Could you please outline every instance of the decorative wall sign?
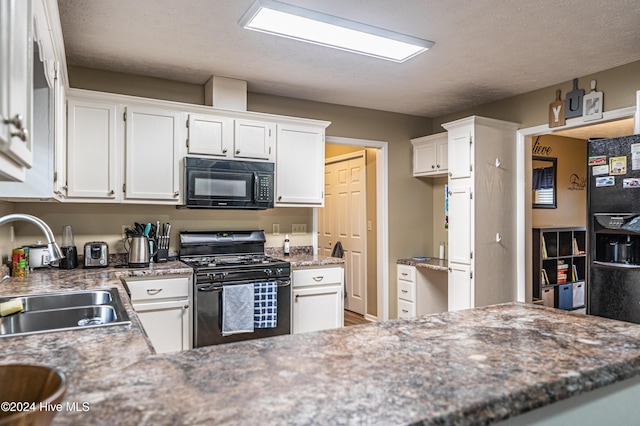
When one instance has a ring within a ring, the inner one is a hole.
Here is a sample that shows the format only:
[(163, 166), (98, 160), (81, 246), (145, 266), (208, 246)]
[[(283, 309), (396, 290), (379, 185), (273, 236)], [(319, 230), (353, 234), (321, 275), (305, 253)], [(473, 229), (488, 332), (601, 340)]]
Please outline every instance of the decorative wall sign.
[(573, 78), (573, 90), (567, 93), (566, 98), (566, 106), (565, 117), (566, 119), (576, 117), (583, 116), (583, 98), (585, 93), (583, 89), (578, 89), (578, 78)]
[(584, 191), (586, 188), (586, 177), (580, 177), (576, 174), (575, 173), (570, 176), (570, 186), (566, 189), (571, 190), (575, 190)]
[(537, 156), (548, 156), (550, 155), (552, 151), (552, 147), (550, 146), (540, 144), (540, 140), (541, 136), (536, 136), (535, 140), (532, 147), (532, 155)]
[(561, 92), (558, 88), (556, 91), (556, 100), (549, 105), (549, 126), (550, 128), (562, 126), (566, 124), (565, 115), (565, 106), (566, 104), (564, 100), (561, 100)]
[(596, 80), (591, 80), (591, 92), (583, 97), (583, 121), (589, 121), (598, 119), (602, 119), (603, 105), (603, 92), (596, 92)]

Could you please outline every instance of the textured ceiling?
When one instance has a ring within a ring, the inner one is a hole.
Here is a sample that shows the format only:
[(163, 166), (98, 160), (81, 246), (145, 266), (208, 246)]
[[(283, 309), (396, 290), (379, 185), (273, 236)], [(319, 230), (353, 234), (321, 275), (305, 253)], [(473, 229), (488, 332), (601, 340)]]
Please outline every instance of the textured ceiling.
[(435, 45), (431, 50), (401, 64), (393, 63), (241, 29), (237, 22), (253, 0), (58, 0), (68, 64), (203, 84), (213, 75), (247, 80), (249, 91), (431, 117), (436, 117), (567, 81), (571, 79), (640, 60), (640, 0), (512, 0), (285, 0), (289, 3), (434, 41)]

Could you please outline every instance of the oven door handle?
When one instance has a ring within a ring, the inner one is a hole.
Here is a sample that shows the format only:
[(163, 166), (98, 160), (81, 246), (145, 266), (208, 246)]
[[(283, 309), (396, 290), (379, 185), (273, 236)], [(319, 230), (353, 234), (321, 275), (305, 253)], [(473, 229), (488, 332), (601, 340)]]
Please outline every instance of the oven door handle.
[(197, 289), (198, 291), (207, 292), (217, 292), (222, 291), (222, 287), (220, 286), (213, 285), (210, 285), (206, 286), (198, 286)]

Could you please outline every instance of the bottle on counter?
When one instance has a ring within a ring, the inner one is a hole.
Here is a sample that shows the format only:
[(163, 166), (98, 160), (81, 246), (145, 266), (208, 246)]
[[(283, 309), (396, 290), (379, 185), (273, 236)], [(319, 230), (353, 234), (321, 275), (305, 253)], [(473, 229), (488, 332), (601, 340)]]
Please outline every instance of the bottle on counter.
[(287, 233), (285, 236), (283, 251), (284, 255), (287, 256), (290, 254), (290, 243), (289, 238)]

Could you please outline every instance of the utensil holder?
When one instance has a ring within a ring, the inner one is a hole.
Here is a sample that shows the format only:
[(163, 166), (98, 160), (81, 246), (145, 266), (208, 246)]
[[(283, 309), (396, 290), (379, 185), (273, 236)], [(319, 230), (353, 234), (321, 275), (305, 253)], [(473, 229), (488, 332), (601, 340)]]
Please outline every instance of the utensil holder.
[(156, 238), (158, 246), (158, 251), (154, 258), (154, 261), (160, 263), (167, 262), (168, 258), (170, 238), (169, 236), (159, 236)]

